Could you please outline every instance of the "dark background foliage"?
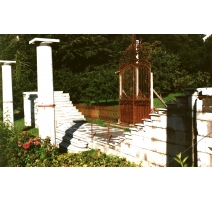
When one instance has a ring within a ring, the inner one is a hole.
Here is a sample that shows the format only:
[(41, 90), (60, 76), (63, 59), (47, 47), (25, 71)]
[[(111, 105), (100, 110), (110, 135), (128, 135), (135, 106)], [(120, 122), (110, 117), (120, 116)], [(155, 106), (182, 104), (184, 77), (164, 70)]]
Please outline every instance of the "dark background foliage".
[[(88, 103), (95, 101), (97, 105), (101, 101), (118, 100), (118, 77), (115, 73), (119, 68), (120, 57), (131, 42), (131, 35), (127, 34), (39, 34), (13, 34), (4, 35), (0, 35), (0, 60), (16, 60), (16, 65), (12, 65), (13, 73), (13, 87), (14, 105), (16, 109), (23, 109), (23, 101), (22, 92), (27, 91), (37, 91), (36, 47), (33, 45), (29, 45), (29, 41), (36, 37), (60, 39), (60, 43), (53, 45), (54, 90), (60, 90), (69, 93), (73, 102), (82, 101)], [(154, 77), (154, 88), (159, 93), (179, 92), (188, 87), (206, 87), (211, 86), (211, 77), (212, 72), (211, 68), (212, 62), (212, 37), (210, 37), (204, 42), (203, 40), (204, 34), (137, 34), (136, 38), (143, 41), (143, 47), (147, 49), (150, 56), (150, 60)], [(0, 80), (0, 86), (2, 81)]]

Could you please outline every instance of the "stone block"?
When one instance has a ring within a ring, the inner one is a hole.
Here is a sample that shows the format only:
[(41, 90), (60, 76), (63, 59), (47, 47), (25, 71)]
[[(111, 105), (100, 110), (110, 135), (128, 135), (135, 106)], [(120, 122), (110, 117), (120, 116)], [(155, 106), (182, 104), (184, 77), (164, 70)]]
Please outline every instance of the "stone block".
[(163, 128), (167, 128), (167, 115), (161, 115), (161, 122), (160, 127)]
[(202, 112), (203, 106), (203, 101), (199, 99), (197, 99), (196, 104), (196, 111), (198, 112)]
[(197, 129), (198, 135), (206, 136), (207, 135), (212, 131), (212, 121), (208, 121), (196, 120)]
[(170, 143), (175, 143), (175, 131), (172, 129), (167, 129), (167, 142)]
[(157, 153), (158, 152), (148, 151), (147, 149), (146, 154), (146, 161), (150, 162), (151, 163), (153, 164), (151, 165), (158, 166), (162, 166), (163, 164), (164, 159), (163, 158), (163, 154)]
[(186, 145), (186, 133), (183, 131), (175, 131), (175, 144), (184, 145)]
[(197, 120), (208, 121), (212, 121), (212, 113), (204, 112), (197, 112), (196, 114), (196, 118)]
[(142, 148), (149, 150), (151, 149), (152, 145), (152, 143), (151, 138), (143, 138), (143, 142), (141, 146), (142, 146)]
[(160, 115), (158, 114), (149, 114), (151, 118), (152, 121), (160, 121), (161, 119), (160, 120)]
[(173, 129), (172, 120), (172, 116), (167, 116), (167, 129)]
[(153, 121), (152, 123), (152, 127), (161, 127), (162, 125), (160, 121)]
[(198, 160), (197, 158), (198, 162), (198, 167), (211, 167), (211, 155), (207, 153), (199, 152), (198, 152), (197, 156)]
[(147, 126), (152, 126), (152, 121), (151, 120), (149, 121), (145, 121), (144, 125)]
[(172, 119), (172, 127), (174, 130), (185, 131), (187, 130), (187, 127), (186, 124), (187, 126), (186, 119), (181, 117), (175, 116), (173, 116)]
[(167, 130), (163, 128), (155, 128), (153, 127), (151, 135), (151, 139), (154, 139), (152, 140), (156, 139), (161, 141), (165, 141), (166, 143), (167, 139)]
[(141, 136), (145, 135), (145, 133), (144, 128), (138, 131), (138, 135)]
[(167, 155), (174, 157), (175, 156), (181, 151), (180, 146), (175, 144), (167, 143)]
[(130, 152), (130, 145), (129, 144), (121, 143), (120, 152), (125, 153), (123, 154), (128, 154), (129, 156)]
[(205, 138), (201, 136), (197, 136), (197, 143), (198, 141), (197, 146), (197, 151), (200, 152), (206, 152), (206, 138)]
[(156, 141), (154, 142), (153, 143), (154, 148), (153, 151), (154, 151), (161, 154), (166, 154), (167, 150), (167, 143), (165, 142), (160, 141)]
[(143, 137), (139, 136), (133, 136), (133, 138), (131, 144), (135, 145), (136, 146), (141, 147), (143, 143)]
[(136, 146), (131, 145), (130, 155), (137, 158), (141, 158), (141, 155), (142, 149)]

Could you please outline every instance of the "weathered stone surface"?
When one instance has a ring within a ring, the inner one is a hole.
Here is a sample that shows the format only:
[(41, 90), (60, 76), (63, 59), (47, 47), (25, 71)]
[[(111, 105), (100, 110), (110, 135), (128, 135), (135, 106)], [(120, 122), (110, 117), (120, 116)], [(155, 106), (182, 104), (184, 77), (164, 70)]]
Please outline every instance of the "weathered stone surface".
[(184, 145), (186, 145), (186, 133), (183, 131), (175, 131), (175, 144)]
[(206, 139), (202, 136), (197, 136), (197, 143), (198, 141), (197, 146), (197, 151), (200, 152), (204, 152), (205, 154), (206, 150)]
[(208, 121), (212, 121), (212, 113), (204, 112), (197, 112), (196, 114), (196, 118), (197, 120)]
[(170, 143), (175, 143), (175, 131), (172, 129), (167, 129), (167, 142)]
[(185, 131), (187, 130), (186, 119), (181, 117), (175, 116), (173, 117), (172, 118), (172, 127), (174, 130)]
[(212, 131), (212, 121), (208, 121), (196, 120), (197, 128), (198, 135), (206, 136), (207, 135)]
[(161, 128), (157, 128), (153, 127), (151, 134), (151, 139), (156, 139), (161, 141), (165, 141), (166, 143), (167, 139), (167, 129)]
[(180, 146), (175, 144), (167, 143), (167, 155), (174, 157), (175, 156), (181, 151), (180, 148)]
[(207, 153), (202, 152), (198, 152), (198, 157), (197, 155), (198, 159), (198, 167), (211, 167), (211, 155)]

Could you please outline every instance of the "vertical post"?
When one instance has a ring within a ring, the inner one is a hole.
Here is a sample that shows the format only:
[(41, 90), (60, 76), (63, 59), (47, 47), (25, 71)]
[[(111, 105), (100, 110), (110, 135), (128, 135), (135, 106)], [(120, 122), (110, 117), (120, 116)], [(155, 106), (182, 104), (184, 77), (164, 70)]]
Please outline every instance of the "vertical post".
[(2, 66), (2, 84), (3, 108), (3, 122), (9, 126), (10, 127), (14, 125), (14, 118), (13, 103), (13, 99), (12, 82), (12, 74), (11, 65), (9, 64), (16, 63), (16, 61), (10, 61), (0, 60), (0, 63), (4, 63)]
[[(136, 89), (135, 92), (136, 90), (136, 95), (135, 95), (137, 98), (139, 91), (139, 70), (137, 64), (136, 66), (136, 86), (135, 84)], [(139, 57), (138, 50), (139, 40), (136, 40), (136, 64), (140, 63), (139, 62)]]
[(150, 93), (151, 98), (150, 96), (151, 106), (150, 104), (151, 108), (150, 107), (151, 111), (154, 107), (154, 105), (153, 92), (154, 94), (153, 89), (153, 74), (151, 71), (150, 85), (150, 91), (151, 95)]
[(54, 42), (59, 42), (59, 39), (51, 39), (39, 38), (35, 38), (28, 43), (31, 44), (37, 43), (38, 45), (36, 49), (37, 51), (37, 74), (38, 96), (38, 116), (39, 134), (42, 138), (46, 138), (48, 135), (51, 139), (51, 143), (56, 145), (55, 123), (55, 113), (54, 96), (53, 79), (52, 58), (52, 51), (51, 44)]
[(29, 96), (30, 96), (29, 92), (23, 92), (23, 98), (24, 114), (24, 118), (25, 126), (31, 126), (31, 114), (32, 116), (31, 111), (31, 101), (29, 100)]
[(110, 120), (108, 123), (108, 127), (107, 140), (107, 144), (109, 144), (110, 138)]
[(122, 94), (122, 75), (123, 74), (119, 73), (119, 98), (121, 98)]
[(122, 74), (123, 73), (119, 72), (119, 116), (118, 123), (121, 123), (120, 119), (121, 117), (121, 109), (120, 102), (122, 95)]

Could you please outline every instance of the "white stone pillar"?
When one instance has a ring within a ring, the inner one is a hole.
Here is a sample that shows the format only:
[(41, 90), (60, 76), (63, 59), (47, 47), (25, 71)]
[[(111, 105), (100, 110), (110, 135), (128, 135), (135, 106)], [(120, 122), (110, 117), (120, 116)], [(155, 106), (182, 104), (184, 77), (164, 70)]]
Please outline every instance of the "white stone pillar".
[(0, 63), (4, 63), (2, 66), (2, 84), (3, 108), (3, 122), (4, 122), (10, 126), (13, 126), (14, 124), (14, 117), (13, 104), (13, 100), (12, 83), (12, 74), (11, 65), (9, 64), (16, 63), (16, 61), (10, 61), (0, 60)]
[(40, 45), (38, 46), (37, 47), (37, 74), (38, 96), (38, 116), (39, 134), (43, 139), (47, 137), (48, 135), (51, 139), (51, 143), (56, 145), (55, 123), (55, 112), (54, 97), (53, 78), (52, 57), (52, 51), (51, 44), (54, 42), (59, 42), (59, 39), (34, 38), (34, 39), (29, 42), (29, 44), (33, 44), (36, 43)]
[(29, 99), (29, 93), (27, 92), (23, 92), (23, 100), (24, 114), (24, 118), (25, 126), (31, 126), (31, 101)]

